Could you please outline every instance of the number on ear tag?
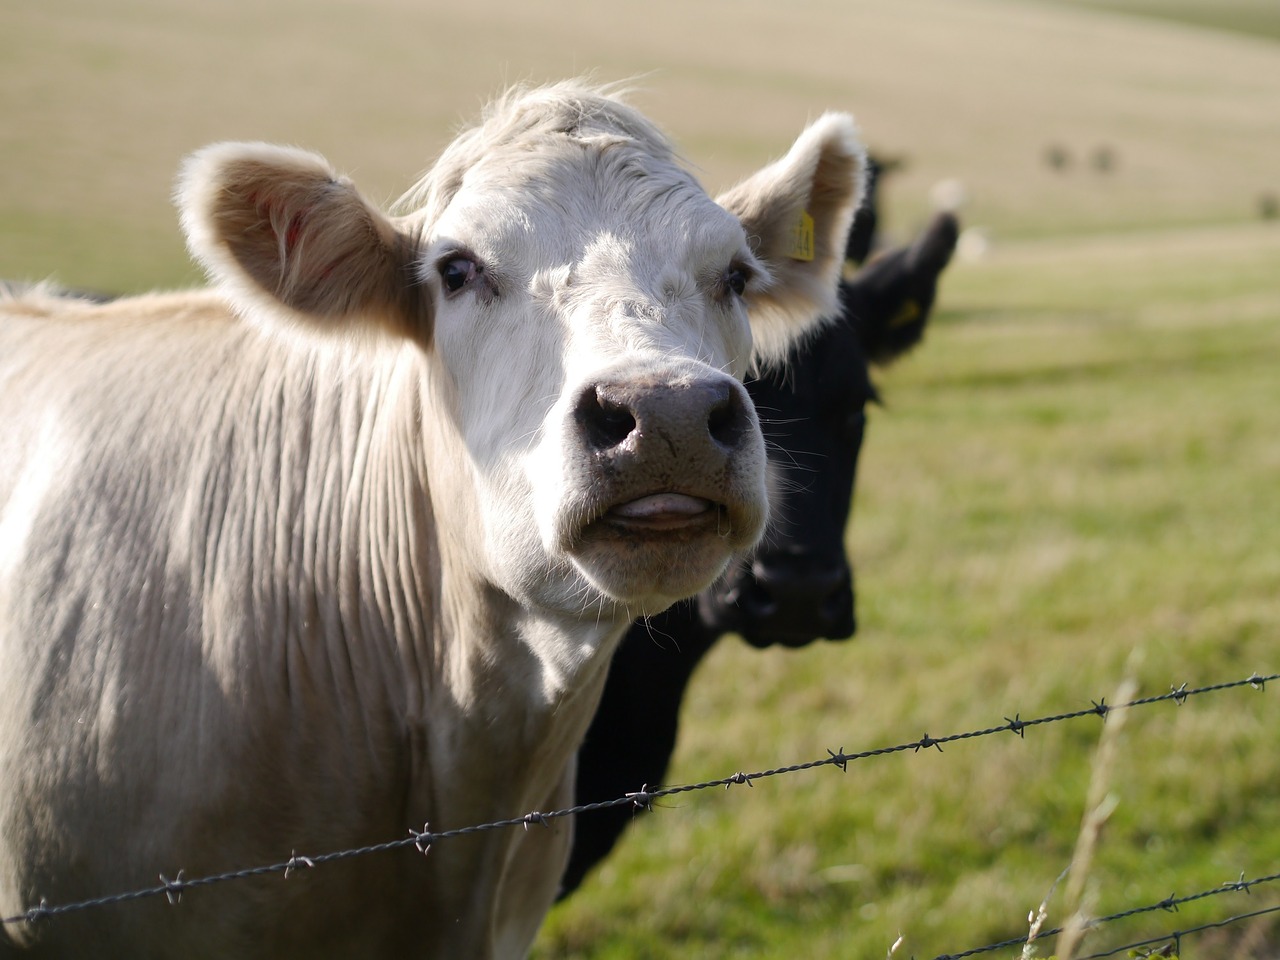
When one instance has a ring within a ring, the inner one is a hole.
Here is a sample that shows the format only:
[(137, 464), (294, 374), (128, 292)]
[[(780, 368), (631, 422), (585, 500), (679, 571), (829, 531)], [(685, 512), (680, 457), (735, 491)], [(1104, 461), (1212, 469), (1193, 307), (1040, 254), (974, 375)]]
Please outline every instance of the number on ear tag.
[(814, 221), (812, 217), (807, 211), (801, 210), (799, 218), (792, 231), (792, 243), (788, 255), (791, 259), (807, 262), (813, 261), (815, 256), (815, 236)]

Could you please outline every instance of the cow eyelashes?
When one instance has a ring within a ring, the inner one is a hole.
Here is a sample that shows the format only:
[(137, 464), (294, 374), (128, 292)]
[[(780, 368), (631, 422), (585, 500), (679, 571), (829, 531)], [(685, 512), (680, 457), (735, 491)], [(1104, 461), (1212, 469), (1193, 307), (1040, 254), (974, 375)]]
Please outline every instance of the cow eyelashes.
[(472, 257), (454, 253), (442, 258), (438, 263), (438, 269), (447, 295), (457, 294), (475, 283), (483, 272), (483, 267)]
[[(452, 252), (437, 260), (437, 267), (447, 297), (455, 295), (475, 285), (484, 274), (484, 268), (475, 257), (464, 253)], [(750, 268), (734, 264), (728, 267), (721, 276), (719, 285), (722, 296), (731, 294), (738, 297), (743, 296), (754, 275)]]
[(753, 276), (751, 269), (733, 263), (723, 274), (721, 280), (722, 291), (741, 297), (745, 294), (746, 289)]

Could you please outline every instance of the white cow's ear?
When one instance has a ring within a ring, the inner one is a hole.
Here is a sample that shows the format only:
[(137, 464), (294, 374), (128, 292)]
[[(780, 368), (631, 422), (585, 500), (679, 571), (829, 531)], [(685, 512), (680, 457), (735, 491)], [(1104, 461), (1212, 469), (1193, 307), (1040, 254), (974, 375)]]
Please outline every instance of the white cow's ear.
[(359, 334), (374, 328), (424, 340), (430, 336), (431, 302), (414, 275), (414, 234), (402, 232), (388, 217), (364, 200), (351, 183), (334, 171), (322, 157), (302, 150), (252, 143), (223, 143), (206, 147), (185, 161), (175, 193), (189, 249), (240, 311), (257, 318), (271, 318), (339, 334)]
[(864, 191), (867, 162), (855, 123), (848, 114), (827, 113), (803, 132), (785, 157), (763, 169), (718, 198), (717, 202), (740, 219), (754, 253), (767, 265), (774, 282), (750, 297), (749, 307), (756, 358), (765, 361), (782, 359), (792, 341), (820, 318), (832, 315), (837, 308), (837, 285), (843, 263), (847, 233)]

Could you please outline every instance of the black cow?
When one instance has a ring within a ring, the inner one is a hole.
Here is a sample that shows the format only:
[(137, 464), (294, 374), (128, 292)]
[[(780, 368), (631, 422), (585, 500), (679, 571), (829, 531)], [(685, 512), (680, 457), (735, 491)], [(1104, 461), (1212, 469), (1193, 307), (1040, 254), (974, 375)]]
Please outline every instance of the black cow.
[[(769, 536), (753, 558), (703, 594), (633, 626), (614, 658), (598, 711), (578, 755), (577, 804), (613, 799), (663, 781), (675, 745), (680, 707), (689, 677), (715, 641), (733, 631), (758, 648), (778, 644), (798, 648), (820, 638), (847, 639), (856, 629), (853, 581), (844, 544), (867, 403), (877, 399), (868, 365), (889, 363), (920, 340), (935, 296), (937, 278), (950, 259), (959, 231), (953, 215), (938, 213), (914, 244), (877, 258), (841, 286), (841, 315), (791, 354), (786, 366), (747, 383), (773, 452), (785, 498)], [(587, 872), (610, 851), (635, 814), (628, 806), (580, 814), (560, 896), (577, 889)]]

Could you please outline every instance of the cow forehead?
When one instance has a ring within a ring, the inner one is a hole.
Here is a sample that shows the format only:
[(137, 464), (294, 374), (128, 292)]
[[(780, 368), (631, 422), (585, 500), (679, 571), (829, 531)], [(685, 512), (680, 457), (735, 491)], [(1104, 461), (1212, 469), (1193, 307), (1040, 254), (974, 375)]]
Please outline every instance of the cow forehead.
[(451, 241), (491, 262), (494, 268), (531, 272), (553, 266), (576, 266), (596, 258), (601, 245), (627, 250), (627, 264), (701, 271), (713, 263), (723, 269), (734, 257), (750, 257), (738, 219), (715, 203), (692, 177), (668, 157), (654, 155), (638, 143), (622, 140), (586, 142), (561, 137), (514, 149), (507, 147), (487, 155), (466, 171), (450, 201), (428, 230), (438, 251), (446, 254)]

